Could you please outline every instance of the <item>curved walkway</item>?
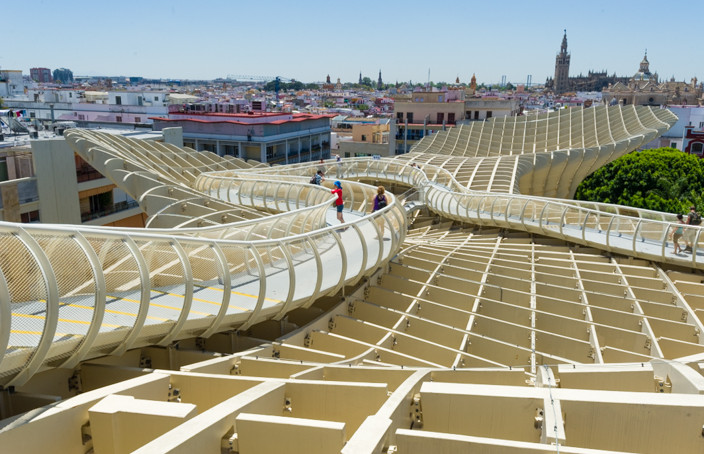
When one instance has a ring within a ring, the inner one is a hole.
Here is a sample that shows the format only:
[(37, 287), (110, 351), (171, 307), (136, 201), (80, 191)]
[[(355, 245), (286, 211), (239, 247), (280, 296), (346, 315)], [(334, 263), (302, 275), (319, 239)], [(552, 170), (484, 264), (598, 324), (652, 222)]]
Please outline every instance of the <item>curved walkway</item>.
[[(329, 189), (308, 184), (308, 178), (321, 164), (310, 163), (270, 168), (250, 168), (232, 159), (219, 161), (206, 153), (190, 153), (168, 145), (138, 141), (78, 130), (67, 133), (67, 140), (82, 157), (140, 203), (149, 217), (149, 230), (0, 224), (0, 384), (17, 386), (45, 367), (72, 367), (82, 360), (146, 345), (166, 345), (178, 339), (210, 335), (230, 328), (243, 330), (266, 319), (281, 319), (292, 309), (306, 305), (374, 273), (396, 254), (407, 229), (403, 201), (392, 196), (392, 204), (377, 213), (368, 214), (375, 188), (352, 180), (393, 182), (418, 189), (426, 205), (435, 212), (458, 221), (524, 230), (650, 259), (704, 268), (697, 253), (690, 257), (669, 256), (663, 241), (670, 226), (664, 214), (628, 209), (636, 217), (619, 214), (619, 207), (490, 192), (504, 177), (496, 173), (510, 158), (514, 164), (506, 188), (518, 188), (527, 175), (548, 177), (555, 169), (571, 170), (573, 181), (586, 169), (615, 158), (663, 132), (675, 120), (650, 109), (626, 109), (627, 115), (607, 108), (593, 111), (596, 146), (550, 151), (550, 155), (527, 153), (502, 155), (503, 139), (495, 156), (485, 156), (468, 183), (457, 178), (463, 164), (435, 157), (423, 162), (423, 171), (408, 165), (408, 159), (349, 159), (342, 166), (325, 162), (326, 172), (344, 180), (346, 227), (330, 224), (332, 196)], [(488, 183), (478, 176), (482, 165), (492, 161), (494, 170)], [(526, 142), (528, 126), (523, 127), (523, 147), (537, 149)], [(555, 120), (547, 116), (545, 137)], [(533, 167), (527, 166), (526, 156), (531, 156)], [(598, 126), (606, 114), (605, 129)], [(474, 190), (479, 183), (488, 190)]]

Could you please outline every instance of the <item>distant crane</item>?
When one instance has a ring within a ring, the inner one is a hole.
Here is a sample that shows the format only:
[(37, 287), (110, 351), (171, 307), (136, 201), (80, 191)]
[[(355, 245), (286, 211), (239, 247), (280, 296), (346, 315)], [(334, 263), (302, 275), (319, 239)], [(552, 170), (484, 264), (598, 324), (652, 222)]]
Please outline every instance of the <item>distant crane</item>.
[(295, 82), (295, 79), (291, 79), (278, 76), (269, 76), (247, 75), (236, 75), (228, 74), (226, 78), (229, 80), (240, 81), (265, 82), (275, 81), (275, 86), (276, 100), (278, 101), (279, 97), (280, 85), (281, 82)]

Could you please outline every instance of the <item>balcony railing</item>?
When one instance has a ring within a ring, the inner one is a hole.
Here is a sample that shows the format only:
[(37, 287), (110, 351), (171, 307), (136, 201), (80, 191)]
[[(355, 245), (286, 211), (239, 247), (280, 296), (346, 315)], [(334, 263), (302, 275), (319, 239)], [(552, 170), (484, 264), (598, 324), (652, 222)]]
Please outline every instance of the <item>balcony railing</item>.
[(81, 221), (86, 222), (91, 220), (100, 218), (105, 216), (134, 208), (139, 207), (139, 203), (135, 201), (125, 201), (116, 203), (112, 206), (99, 211), (87, 213), (81, 215)]

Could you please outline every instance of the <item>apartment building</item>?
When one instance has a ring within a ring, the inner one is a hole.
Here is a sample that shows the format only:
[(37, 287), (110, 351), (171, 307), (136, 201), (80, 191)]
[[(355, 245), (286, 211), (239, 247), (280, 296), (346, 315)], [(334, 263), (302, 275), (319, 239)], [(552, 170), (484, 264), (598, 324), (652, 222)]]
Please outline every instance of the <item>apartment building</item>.
[(276, 112), (251, 112), (244, 113), (206, 112), (174, 105), (169, 107), (168, 118), (152, 118), (154, 131), (160, 131), (165, 128), (182, 127), (184, 145), (199, 151), (207, 150), (222, 156), (228, 155), (247, 160), (253, 159), (264, 163), (277, 164), (302, 162), (330, 158), (331, 115), (317, 115), (298, 113)]

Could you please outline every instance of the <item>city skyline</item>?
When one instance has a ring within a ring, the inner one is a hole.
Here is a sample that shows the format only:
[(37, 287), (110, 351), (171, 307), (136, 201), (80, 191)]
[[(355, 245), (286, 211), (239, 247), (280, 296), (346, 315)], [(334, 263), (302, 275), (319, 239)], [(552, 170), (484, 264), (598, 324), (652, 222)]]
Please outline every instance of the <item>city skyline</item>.
[[(420, 2), (355, 2), (353, 6), (316, 0), (298, 4), (276, 0), (265, 3), (208, 1), (195, 4), (181, 1), (121, 2), (120, 7), (78, 0), (58, 3), (41, 1), (31, 10), (15, 2), (4, 6), (7, 23), (5, 45), (0, 52), (0, 69), (18, 69), (28, 76), (30, 67), (69, 68), (75, 75), (132, 76), (161, 79), (217, 79), (228, 75), (279, 76), (307, 82), (324, 81), (328, 73), (333, 81), (356, 82), (360, 74), (375, 81), (381, 69), (384, 82), (454, 82), (457, 77), (466, 84), (474, 73), (480, 83), (498, 83), (504, 75), (509, 83), (524, 83), (529, 74), (538, 85), (554, 75), (554, 60), (566, 28), (571, 61), (570, 77), (593, 70), (626, 77), (636, 72), (646, 50), (653, 70), (663, 79), (687, 80), (701, 75), (698, 63), (704, 56), (694, 27), (663, 33), (651, 26), (654, 11), (662, 9), (659, 2), (643, 1), (635, 8), (629, 4), (599, 2), (565, 8), (563, 2), (547, 1), (527, 4), (508, 0), (498, 8), (490, 4), (469, 2), (435, 10)], [(687, 9), (696, 18), (704, 5), (676, 2), (669, 4), (672, 11)]]

